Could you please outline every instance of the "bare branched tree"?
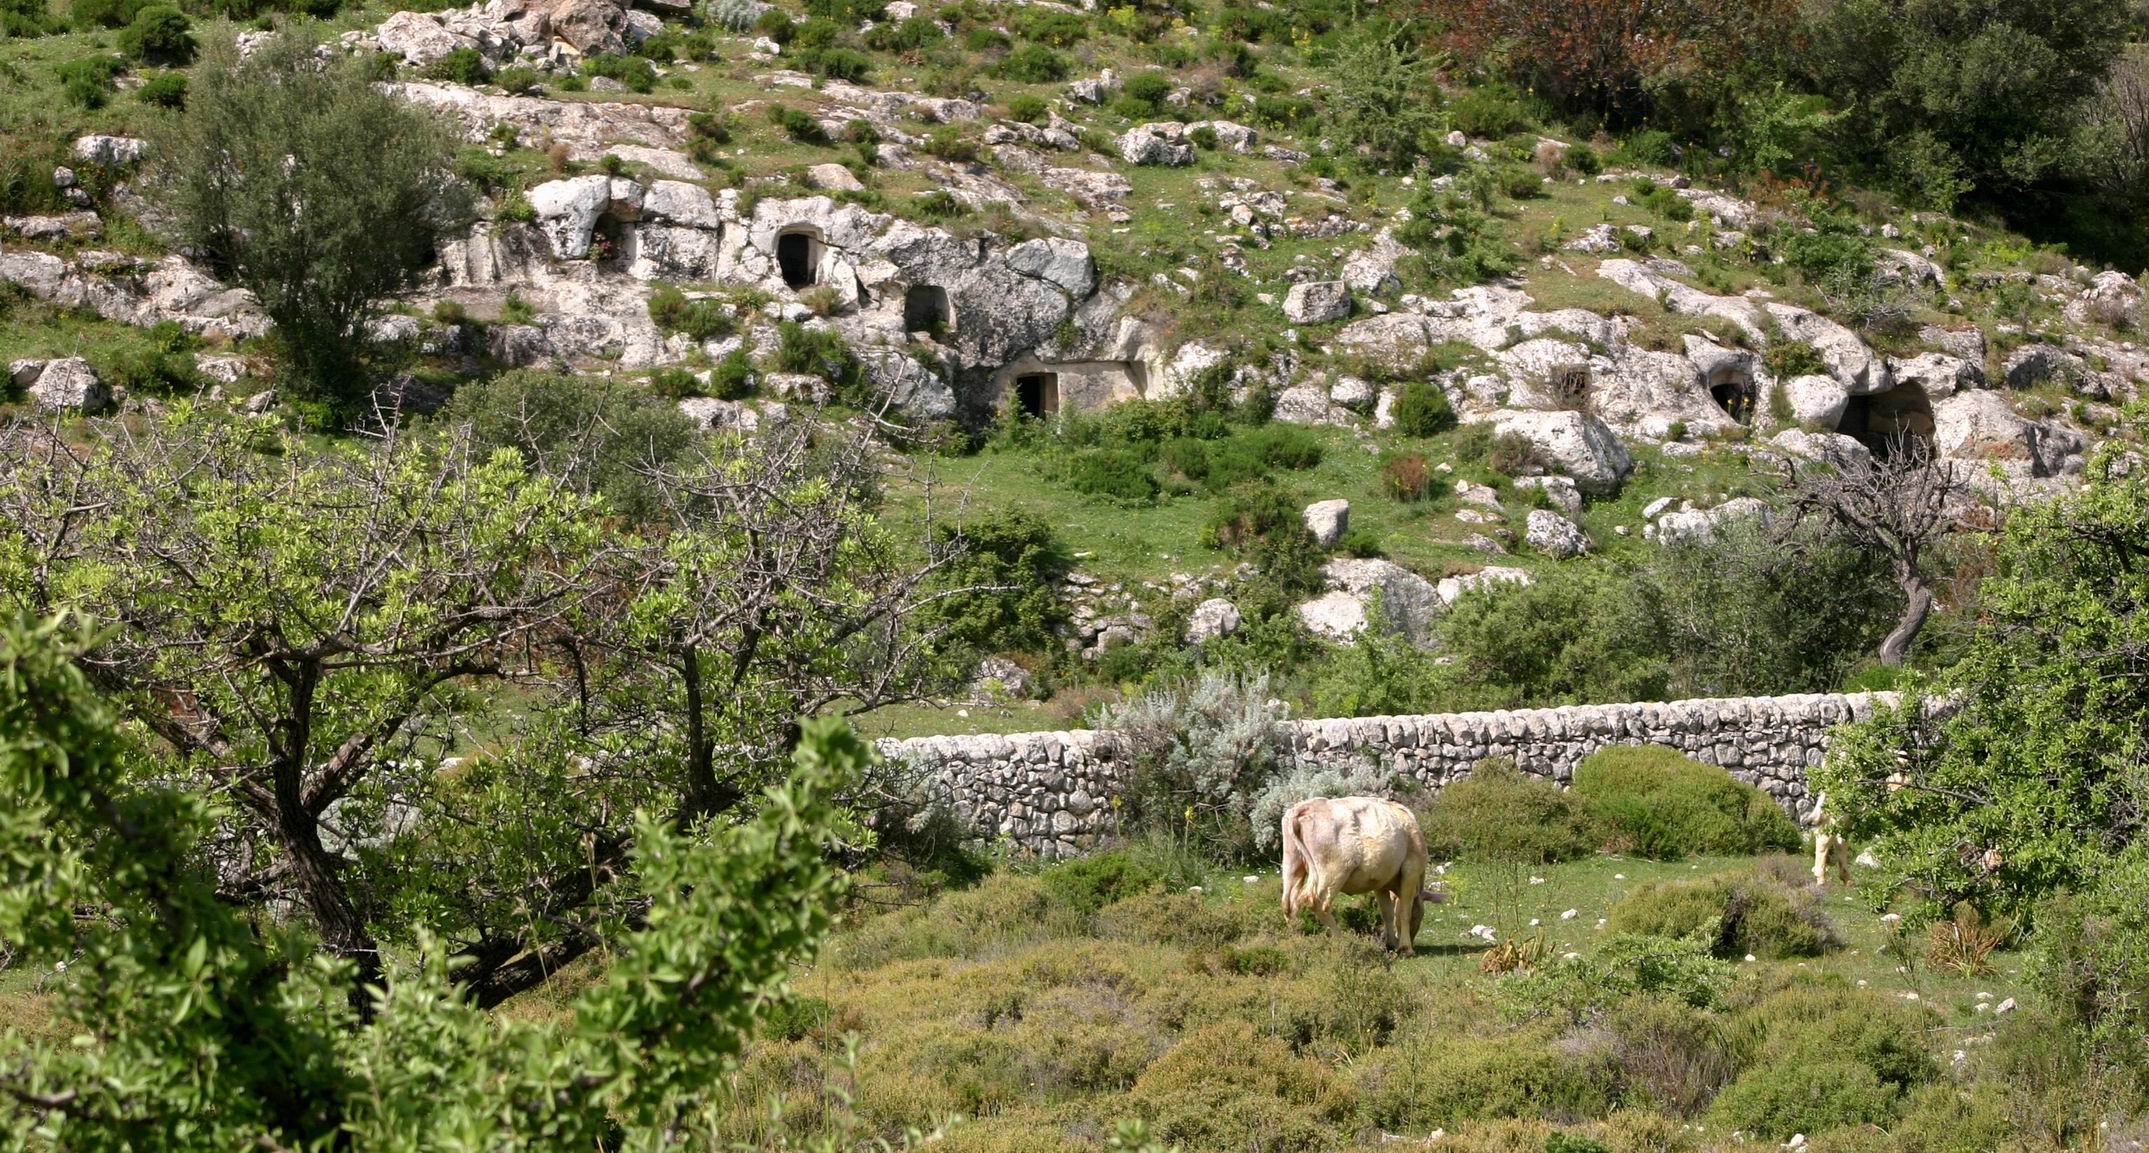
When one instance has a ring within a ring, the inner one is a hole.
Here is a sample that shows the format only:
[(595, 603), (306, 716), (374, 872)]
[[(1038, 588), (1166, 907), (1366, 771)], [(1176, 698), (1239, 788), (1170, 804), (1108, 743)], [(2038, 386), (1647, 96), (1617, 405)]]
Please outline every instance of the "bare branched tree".
[(1907, 599), (1897, 624), (1882, 641), (1877, 657), (1884, 666), (1899, 667), (1934, 606), (1934, 593), (1926, 568), (1930, 552), (1954, 525), (1955, 507), (1968, 490), (1966, 481), (1934, 456), (1929, 442), (1919, 437), (1895, 437), (1874, 453), (1830, 462), (1790, 462), (1785, 465), (1789, 524), (1818, 517), (1862, 548), (1876, 551), (1888, 559), (1894, 580)]

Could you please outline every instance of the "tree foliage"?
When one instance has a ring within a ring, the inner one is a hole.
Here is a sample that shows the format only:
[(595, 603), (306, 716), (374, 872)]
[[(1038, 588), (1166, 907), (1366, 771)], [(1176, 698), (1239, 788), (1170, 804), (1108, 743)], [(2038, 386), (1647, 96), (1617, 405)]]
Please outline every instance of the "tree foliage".
[(304, 394), (350, 407), (367, 395), (362, 376), (363, 323), (382, 300), (413, 286), (434, 257), (438, 243), (469, 218), (470, 196), (453, 174), (454, 134), (429, 112), (375, 88), (363, 61), (338, 56), (324, 62), (304, 36), (289, 30), (257, 46), (243, 61), (228, 41), (210, 46), (190, 88), (186, 109), (157, 153), (165, 158), (163, 194), (179, 241), (200, 250), (217, 275), (252, 292), (273, 322), (287, 373)]
[(345, 979), (340, 962), (306, 963), (306, 943), (294, 933), (260, 924), (221, 900), (199, 854), (211, 811), (203, 793), (143, 781), (129, 763), (142, 753), (78, 668), (97, 644), (57, 619), (0, 630), (0, 926), (0, 934), (43, 962), (67, 961), (60, 1011), (87, 1041), (44, 1048), (23, 1068), (0, 1076), (0, 1131), (29, 1148), (136, 1151), (242, 1147), (424, 1149), (660, 1148), (714, 1105), (759, 1016), (783, 993), (786, 967), (809, 954), (827, 930), (842, 878), (825, 859), (835, 792), (869, 760), (863, 745), (837, 724), (810, 725), (788, 782), (769, 790), (752, 822), (696, 836), (644, 816), (635, 821), (634, 869), (643, 897), (640, 924), (561, 1023), (499, 1019), (458, 998), (437, 947), (372, 995), (370, 1021), (359, 1025), (331, 990)]
[(1938, 914), (1967, 899), (1990, 913), (2025, 914), (2041, 895), (2093, 885), (2110, 860), (2140, 833), (2144, 816), (2144, 725), (2149, 703), (2143, 670), (2149, 645), (2149, 484), (2121, 456), (2106, 453), (2091, 463), (2085, 489), (2012, 514), (1999, 541), (1995, 570), (1981, 585), (1982, 620), (1962, 660), (1939, 677), (1928, 699), (1910, 700), (1846, 731), (1815, 778), (1860, 835), (1875, 836), (1886, 888), (1906, 886), (1924, 915)]

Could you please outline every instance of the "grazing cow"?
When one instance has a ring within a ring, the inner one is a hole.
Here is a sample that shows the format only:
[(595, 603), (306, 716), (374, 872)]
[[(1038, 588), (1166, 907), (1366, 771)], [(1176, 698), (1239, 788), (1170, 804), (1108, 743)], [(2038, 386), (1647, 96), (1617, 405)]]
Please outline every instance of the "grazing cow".
[(1424, 840), (1412, 811), (1395, 802), (1367, 797), (1304, 800), (1290, 808), (1282, 818), (1283, 866), (1283, 910), (1294, 922), (1301, 911), (1310, 911), (1330, 930), (1337, 929), (1330, 910), (1335, 895), (1376, 893), (1382, 917), (1382, 944), (1408, 956), (1421, 923), (1424, 901), (1445, 899), (1423, 890), (1428, 858)]
[(1828, 866), (1832, 863), (1841, 883), (1848, 885), (1850, 881), (1848, 845), (1835, 815), (1826, 811), (1827, 795), (1825, 791), (1818, 794), (1813, 814), (1815, 855), (1813, 870), (1817, 886), (1826, 887)]

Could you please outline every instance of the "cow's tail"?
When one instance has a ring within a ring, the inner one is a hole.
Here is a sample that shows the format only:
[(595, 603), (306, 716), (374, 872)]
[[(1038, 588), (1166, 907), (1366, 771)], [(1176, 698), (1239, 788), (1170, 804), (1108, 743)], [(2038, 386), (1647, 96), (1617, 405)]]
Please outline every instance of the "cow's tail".
[(1309, 906), (1317, 897), (1318, 885), (1313, 876), (1315, 864), (1300, 832), (1298, 806), (1294, 805), (1284, 813), (1281, 830), (1284, 846), (1283, 905), (1287, 917), (1296, 917), (1299, 911)]

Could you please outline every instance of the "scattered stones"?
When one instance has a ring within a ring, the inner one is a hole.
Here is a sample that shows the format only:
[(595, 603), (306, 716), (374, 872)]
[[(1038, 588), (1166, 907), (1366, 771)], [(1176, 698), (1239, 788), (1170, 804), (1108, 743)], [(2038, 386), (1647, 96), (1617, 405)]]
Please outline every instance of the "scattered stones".
[(1744, 496), (1707, 510), (1686, 509), (1661, 515), (1644, 532), (1645, 537), (1652, 537), (1665, 546), (1679, 542), (1707, 543), (1715, 539), (1716, 533), (1726, 525), (1741, 521), (1753, 521), (1765, 525), (1770, 521), (1771, 511), (1767, 503), (1758, 498)]
[(140, 162), (148, 148), (146, 142), (137, 138), (114, 135), (88, 135), (74, 140), (73, 152), (79, 162), (106, 168), (130, 167)]

